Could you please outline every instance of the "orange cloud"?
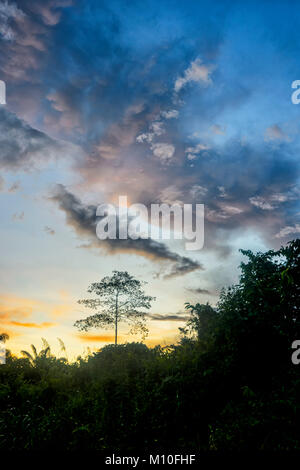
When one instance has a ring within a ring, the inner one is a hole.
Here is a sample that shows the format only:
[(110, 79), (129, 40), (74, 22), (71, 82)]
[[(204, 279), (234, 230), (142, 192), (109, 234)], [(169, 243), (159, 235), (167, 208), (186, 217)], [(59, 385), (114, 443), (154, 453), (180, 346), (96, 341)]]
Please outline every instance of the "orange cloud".
[(70, 297), (70, 296), (69, 292), (65, 289), (60, 289), (58, 292), (59, 296), (63, 299), (69, 299)]
[(114, 343), (115, 337), (114, 339), (114, 335), (84, 335), (78, 334), (80, 335), (76, 335), (83, 341), (90, 342), (110, 342)]
[(34, 309), (40, 305), (40, 303), (34, 300), (29, 299), (16, 296), (8, 294), (2, 294), (0, 297), (0, 320), (3, 322), (9, 322), (12, 317), (22, 318), (27, 318), (32, 315)]
[(56, 325), (55, 323), (45, 322), (39, 323), (41, 324), (36, 323), (32, 323), (28, 322), (25, 323), (16, 321), (10, 321), (9, 324), (17, 326), (32, 328), (46, 328), (51, 327)]
[[(9, 294), (0, 294), (0, 322), (11, 324), (12, 321), (23, 321), (23, 320), (31, 317), (36, 313), (43, 312), (55, 319), (58, 317), (66, 317), (74, 311), (74, 303), (70, 302), (69, 304), (65, 303), (52, 304), (27, 298), (20, 297)], [(66, 291), (60, 292), (60, 296), (68, 296)], [(16, 322), (15, 325), (20, 326)], [(34, 322), (32, 326), (36, 325)]]
[(52, 317), (56, 318), (57, 317), (62, 317), (64, 318), (68, 316), (69, 314), (74, 312), (74, 305), (72, 304), (60, 304), (51, 309), (50, 313)]

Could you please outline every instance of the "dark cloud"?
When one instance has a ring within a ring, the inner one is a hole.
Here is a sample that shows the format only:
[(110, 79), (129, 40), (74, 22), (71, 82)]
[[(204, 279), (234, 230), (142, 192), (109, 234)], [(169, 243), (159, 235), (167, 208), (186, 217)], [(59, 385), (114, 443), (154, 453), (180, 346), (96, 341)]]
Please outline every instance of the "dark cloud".
[(212, 294), (209, 290), (200, 288), (187, 288), (186, 290), (195, 294), (201, 294), (212, 295)]
[(200, 263), (189, 258), (178, 254), (168, 249), (166, 245), (151, 239), (141, 239), (133, 240), (129, 238), (125, 240), (117, 239), (113, 239), (99, 240), (96, 235), (96, 225), (100, 219), (96, 217), (96, 206), (84, 204), (75, 195), (70, 192), (62, 185), (57, 185), (56, 192), (50, 199), (56, 202), (61, 210), (66, 214), (66, 218), (67, 224), (71, 226), (80, 237), (87, 239), (88, 243), (85, 247), (99, 249), (103, 248), (111, 254), (120, 253), (127, 253), (139, 255), (147, 258), (156, 262), (165, 262), (170, 263), (171, 268), (168, 272), (164, 274), (165, 279), (186, 274), (203, 268)]
[(56, 158), (59, 153), (63, 151), (63, 146), (39, 130), (34, 129), (18, 117), (1, 106), (0, 111), (0, 167), (7, 170), (30, 169), (34, 166), (41, 166), (51, 158)]
[(159, 321), (182, 321), (184, 322), (188, 320), (189, 318), (189, 316), (180, 314), (169, 314), (165, 315), (161, 314), (157, 314), (153, 313), (154, 314), (149, 314), (146, 316), (152, 320)]

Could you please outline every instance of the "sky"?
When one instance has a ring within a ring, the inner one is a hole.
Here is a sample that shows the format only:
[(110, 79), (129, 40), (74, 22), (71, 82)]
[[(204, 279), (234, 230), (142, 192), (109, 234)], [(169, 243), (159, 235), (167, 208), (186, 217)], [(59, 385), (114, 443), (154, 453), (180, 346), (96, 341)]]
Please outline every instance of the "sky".
[[(221, 289), (239, 281), (239, 263), (244, 259), (239, 249), (258, 251), (278, 248), (300, 234), (299, 181), (300, 107), (292, 103), (292, 82), (300, 78), (300, 12), (294, 1), (177, 1), (25, 0), (13, 2), (0, 0), (0, 79), (6, 83), (6, 105), (0, 105), (0, 166), (1, 253), (0, 328), (11, 336), (6, 346), (17, 354), (34, 343), (39, 350), (45, 337), (55, 353), (59, 354), (59, 338), (63, 339), (70, 358), (113, 342), (113, 330), (92, 330), (83, 334), (74, 328), (74, 322), (92, 313), (76, 302), (87, 297), (87, 286), (116, 270), (124, 270), (147, 283), (145, 292), (156, 297), (148, 316), (148, 346), (172, 343), (178, 339), (178, 328), (186, 321), (185, 301), (216, 304)], [(197, 251), (187, 251), (182, 240), (99, 240), (96, 235), (96, 207), (104, 203), (117, 204), (119, 195), (126, 195), (130, 203), (205, 204), (204, 247)], [(123, 324), (120, 331), (120, 342), (140, 339), (128, 335), (128, 329)]]

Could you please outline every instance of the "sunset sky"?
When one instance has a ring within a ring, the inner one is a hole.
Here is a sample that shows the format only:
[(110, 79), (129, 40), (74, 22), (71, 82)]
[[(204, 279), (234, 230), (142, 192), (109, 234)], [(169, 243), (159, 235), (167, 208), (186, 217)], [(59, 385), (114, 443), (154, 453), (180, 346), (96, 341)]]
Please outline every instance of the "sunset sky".
[[(73, 327), (74, 322), (92, 313), (76, 302), (85, 296), (88, 285), (117, 270), (126, 270), (138, 278), (147, 281), (146, 292), (157, 297), (149, 314), (147, 345), (169, 344), (175, 341), (185, 318), (184, 305), (186, 301), (216, 304), (220, 289), (238, 281), (238, 266), (243, 258), (238, 248), (257, 250), (275, 248), (300, 235), (299, 185), (300, 105), (291, 104), (292, 82), (300, 78), (300, 10), (293, 1), (176, 1), (26, 0), (13, 2), (0, 0), (0, 79), (7, 83), (6, 105), (0, 105), (0, 165), (1, 247), (0, 322), (2, 331), (11, 335), (6, 347), (17, 353), (34, 343), (41, 350), (41, 337), (46, 338), (55, 352), (59, 351), (58, 337), (64, 340), (70, 359), (89, 347), (93, 350), (113, 341), (113, 330), (93, 330), (83, 334)], [(127, 195), (129, 203), (203, 203), (205, 207), (205, 242), (202, 251), (186, 251), (182, 241), (99, 241), (96, 236), (96, 207), (102, 203), (116, 203), (119, 195)], [(121, 327), (120, 341), (138, 340), (127, 335), (128, 329)]]

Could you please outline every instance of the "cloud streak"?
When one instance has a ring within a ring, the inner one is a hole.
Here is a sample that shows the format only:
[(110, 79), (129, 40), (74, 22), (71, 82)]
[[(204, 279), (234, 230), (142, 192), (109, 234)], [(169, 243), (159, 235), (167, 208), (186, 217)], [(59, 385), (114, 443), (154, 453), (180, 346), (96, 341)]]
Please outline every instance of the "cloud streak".
[(96, 236), (96, 225), (98, 221), (96, 217), (96, 206), (82, 203), (79, 198), (69, 191), (62, 185), (57, 185), (55, 193), (49, 198), (53, 201), (58, 204), (59, 208), (65, 213), (67, 224), (71, 226), (80, 237), (86, 239), (88, 243), (85, 247), (100, 250), (103, 248), (111, 254), (122, 253), (139, 255), (158, 263), (166, 262), (171, 265), (171, 269), (163, 276), (166, 278), (171, 278), (189, 273), (204, 268), (199, 262), (193, 260), (188, 257), (182, 256), (168, 249), (166, 245), (151, 239), (140, 239), (134, 240), (130, 239), (113, 239), (99, 240)]
[(55, 323), (47, 322), (38, 323), (30, 322), (24, 322), (14, 321), (12, 320), (8, 323), (11, 325), (20, 327), (31, 328), (40, 328), (38, 329), (48, 328), (56, 325)]
[(184, 322), (188, 320), (189, 318), (190, 317), (186, 315), (174, 314), (167, 314), (167, 315), (152, 313), (153, 314), (148, 314), (147, 317), (154, 321), (169, 321)]

